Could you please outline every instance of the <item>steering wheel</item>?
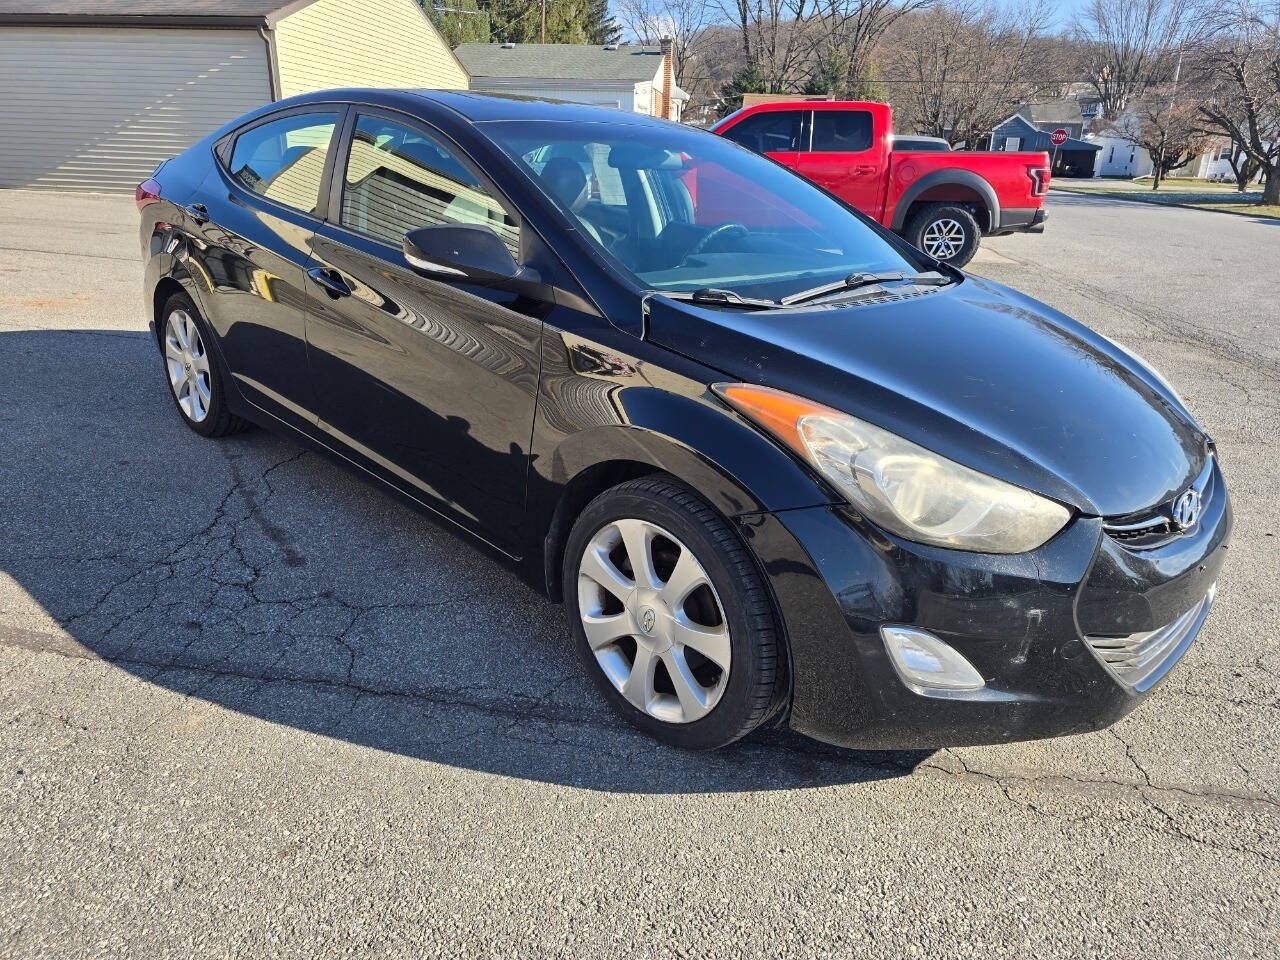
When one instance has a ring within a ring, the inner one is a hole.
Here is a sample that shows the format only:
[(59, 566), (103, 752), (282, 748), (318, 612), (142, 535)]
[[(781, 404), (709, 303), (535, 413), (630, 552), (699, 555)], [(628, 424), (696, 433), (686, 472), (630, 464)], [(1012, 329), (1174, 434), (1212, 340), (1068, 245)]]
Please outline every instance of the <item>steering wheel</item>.
[(746, 226), (735, 222), (728, 222), (717, 225), (696, 241), (685, 255), (685, 260), (702, 252), (715, 240), (729, 236), (747, 236), (750, 232)]

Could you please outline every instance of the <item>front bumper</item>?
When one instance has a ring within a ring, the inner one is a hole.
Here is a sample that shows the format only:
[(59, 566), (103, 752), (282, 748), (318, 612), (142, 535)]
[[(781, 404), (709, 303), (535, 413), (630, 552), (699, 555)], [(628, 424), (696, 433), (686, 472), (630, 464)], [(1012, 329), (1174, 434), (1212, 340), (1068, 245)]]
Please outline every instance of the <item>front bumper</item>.
[[(790, 645), (792, 693), (789, 722), (793, 729), (820, 740), (865, 749), (922, 749), (1034, 739), (1083, 732), (1109, 726), (1134, 708), (1187, 649), (1204, 619), (1202, 614), (1168, 649), (1149, 682), (1135, 687), (1120, 680), (1094, 641), (1159, 631), (1203, 603), (1214, 585), (1226, 551), (1233, 519), (1224, 486), (1217, 476), (1216, 491), (1195, 528), (1160, 548), (1137, 551), (1104, 534), (1099, 518), (1078, 517), (1046, 545), (1025, 555), (996, 556), (932, 548), (888, 536), (843, 507), (817, 507), (740, 518), (743, 528), (767, 572), (781, 609)], [(913, 691), (897, 675), (880, 634), (882, 624), (908, 625), (928, 631), (960, 652), (987, 682), (981, 689), (938, 696)]]

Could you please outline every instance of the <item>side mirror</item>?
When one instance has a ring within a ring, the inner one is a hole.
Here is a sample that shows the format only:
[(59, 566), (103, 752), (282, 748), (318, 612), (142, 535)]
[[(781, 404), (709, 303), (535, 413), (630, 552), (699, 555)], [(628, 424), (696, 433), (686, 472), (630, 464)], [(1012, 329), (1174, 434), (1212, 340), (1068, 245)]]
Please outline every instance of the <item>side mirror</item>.
[(406, 262), (415, 271), (427, 276), (479, 282), (512, 281), (521, 271), (507, 247), (494, 231), (485, 226), (466, 224), (448, 224), (418, 228), (405, 234), (403, 249)]

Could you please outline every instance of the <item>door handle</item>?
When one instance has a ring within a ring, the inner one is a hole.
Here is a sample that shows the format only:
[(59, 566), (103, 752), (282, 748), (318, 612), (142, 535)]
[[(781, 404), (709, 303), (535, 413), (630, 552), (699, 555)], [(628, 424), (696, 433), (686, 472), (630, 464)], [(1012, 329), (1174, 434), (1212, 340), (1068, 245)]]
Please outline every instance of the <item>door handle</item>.
[(337, 299), (351, 295), (352, 290), (336, 271), (323, 268), (315, 268), (307, 272), (308, 276), (318, 285), (323, 288), (332, 299)]
[(877, 173), (878, 167), (874, 165), (858, 165), (853, 168), (854, 175), (863, 176), (873, 175)]
[(196, 225), (202, 225), (208, 222), (210, 218), (206, 206), (202, 203), (197, 202), (183, 208), (184, 212), (191, 218)]

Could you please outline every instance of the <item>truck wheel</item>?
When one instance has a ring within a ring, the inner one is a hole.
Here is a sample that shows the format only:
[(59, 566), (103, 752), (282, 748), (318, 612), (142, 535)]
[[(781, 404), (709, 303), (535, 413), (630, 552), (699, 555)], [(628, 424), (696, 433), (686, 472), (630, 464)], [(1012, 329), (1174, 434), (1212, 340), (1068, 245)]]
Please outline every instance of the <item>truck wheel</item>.
[(904, 237), (912, 244), (930, 256), (956, 267), (962, 267), (972, 259), (979, 245), (981, 230), (974, 216), (966, 208), (956, 205), (940, 203), (924, 206), (910, 218)]

